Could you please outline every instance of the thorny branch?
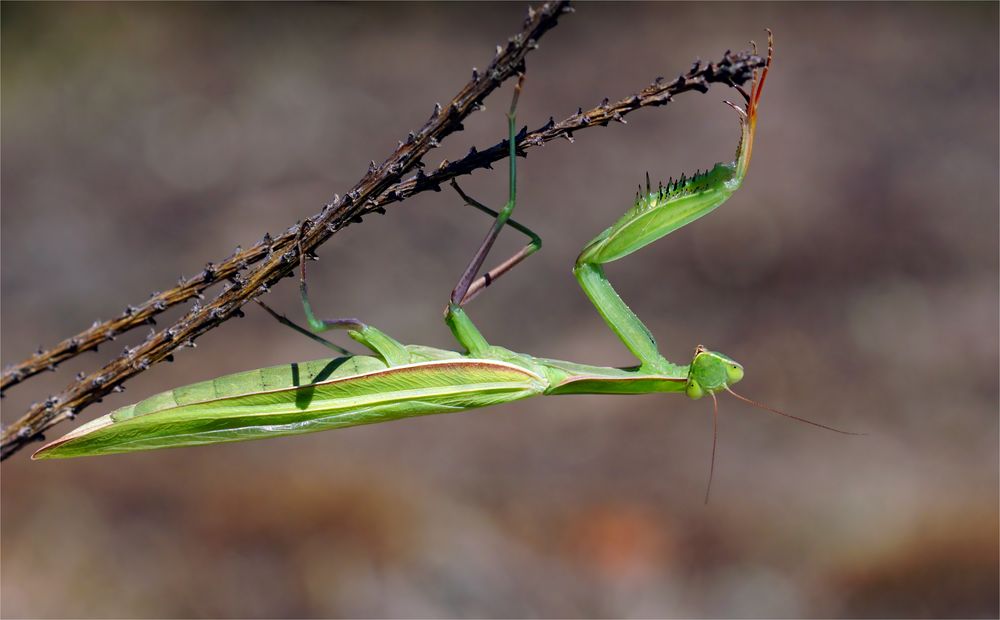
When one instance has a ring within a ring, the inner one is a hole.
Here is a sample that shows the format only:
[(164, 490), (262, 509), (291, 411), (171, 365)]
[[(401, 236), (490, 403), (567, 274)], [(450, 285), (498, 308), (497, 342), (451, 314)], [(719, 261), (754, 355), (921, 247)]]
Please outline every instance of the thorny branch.
[[(3, 371), (0, 389), (5, 389), (77, 355), (139, 325), (155, 323), (154, 316), (175, 305), (202, 295), (203, 290), (223, 280), (230, 283), (215, 300), (203, 307), (199, 302), (171, 327), (151, 335), (142, 345), (126, 351), (95, 374), (79, 377), (60, 394), (32, 406), (23, 417), (3, 430), (0, 460), (8, 458), (61, 420), (73, 419), (79, 411), (113, 391), (120, 390), (125, 380), (147, 369), (151, 364), (172, 357), (171, 352), (183, 346), (194, 346), (194, 339), (232, 317), (242, 315), (241, 305), (267, 292), (269, 287), (291, 272), (298, 259), (296, 241), (301, 237), (303, 252), (310, 253), (336, 232), (372, 212), (385, 213), (384, 207), (427, 190), (439, 191), (441, 182), (488, 167), (507, 156), (507, 139), (479, 152), (474, 146), (463, 159), (453, 162), (443, 161), (436, 170), (425, 174), (421, 158), (447, 135), (462, 128), (462, 119), (480, 108), (483, 100), (506, 79), (523, 69), (524, 56), (537, 46), (537, 39), (555, 25), (560, 14), (571, 11), (568, 1), (560, 0), (530, 10), (522, 32), (510, 39), (505, 50), (498, 45), (497, 55), (482, 75), (474, 69), (472, 79), (445, 108), (436, 104), (429, 120), (418, 132), (411, 132), (382, 165), (371, 162), (368, 172), (341, 200), (338, 196), (318, 214), (272, 238), (268, 235), (247, 250), (238, 249), (218, 265), (209, 263), (200, 274), (180, 281), (170, 290), (154, 293), (142, 305), (130, 306), (117, 318), (94, 324), (88, 329)], [(698, 60), (687, 72), (670, 81), (659, 78), (638, 93), (611, 103), (607, 98), (591, 110), (581, 110), (557, 123), (552, 117), (544, 126), (529, 132), (526, 127), (517, 135), (518, 153), (561, 137), (573, 142), (573, 132), (614, 122), (626, 123), (623, 117), (638, 108), (668, 104), (675, 95), (693, 90), (707, 92), (711, 83), (744, 84), (763, 59), (747, 52), (726, 52), (720, 62), (703, 64)], [(400, 178), (416, 166), (418, 173), (404, 181)], [(240, 273), (259, 261), (265, 261), (243, 277)]]
[[(660, 77), (639, 92), (614, 102), (606, 98), (597, 106), (585, 111), (581, 109), (557, 123), (552, 116), (544, 125), (533, 131), (523, 128), (516, 137), (518, 155), (526, 157), (526, 150), (561, 137), (572, 143), (574, 132), (615, 122), (625, 124), (624, 116), (641, 108), (666, 105), (678, 94), (694, 90), (703, 93), (708, 92), (710, 84), (742, 85), (751, 78), (753, 69), (763, 67), (764, 59), (748, 52), (735, 53), (727, 51), (720, 62), (704, 64), (697, 60), (689, 71), (668, 82)], [(392, 186), (370, 205), (363, 209), (362, 214), (377, 212), (387, 204), (404, 200), (418, 193), (429, 190), (440, 191), (441, 184), (479, 169), (492, 168), (492, 164), (507, 157), (508, 148), (506, 139), (480, 152), (473, 146), (466, 156), (455, 162), (442, 161), (439, 167), (431, 173), (418, 172), (415, 176)]]

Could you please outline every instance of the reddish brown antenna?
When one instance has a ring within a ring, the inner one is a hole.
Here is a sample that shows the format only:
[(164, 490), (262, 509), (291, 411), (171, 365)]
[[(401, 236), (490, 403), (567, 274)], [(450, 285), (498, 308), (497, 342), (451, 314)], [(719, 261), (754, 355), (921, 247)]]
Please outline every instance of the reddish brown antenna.
[(726, 386), (725, 390), (735, 397), (756, 408), (760, 409), (786, 417), (804, 423), (842, 434), (858, 436), (866, 435), (866, 433), (860, 433), (841, 430), (833, 427), (780, 411), (743, 396), (733, 391), (730, 387)]
[(714, 468), (717, 444), (718, 430), (718, 402), (714, 392), (709, 392), (713, 401), (713, 436), (711, 456), (710, 472), (706, 489), (704, 504), (708, 504), (711, 486), (714, 475)]

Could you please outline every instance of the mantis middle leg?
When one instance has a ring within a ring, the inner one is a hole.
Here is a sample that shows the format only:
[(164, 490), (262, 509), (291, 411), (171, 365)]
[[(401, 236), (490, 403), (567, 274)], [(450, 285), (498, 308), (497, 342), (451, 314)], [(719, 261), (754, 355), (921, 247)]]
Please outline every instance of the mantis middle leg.
[[(509, 200), (498, 213), (466, 195), (454, 181), (453, 186), (467, 204), (496, 217), (480, 246), (468, 264), (451, 294), (445, 316), (445, 320), (456, 339), (472, 355), (485, 354), (490, 346), (465, 312), (463, 306), (479, 294), (482, 290), (540, 248), (542, 240), (534, 232), (510, 218), (516, 204), (516, 107), (525, 76), (521, 74), (515, 87), (511, 105), (508, 113), (509, 175)], [(493, 245), (503, 228), (507, 224), (529, 237), (529, 243), (519, 251), (480, 277), (476, 277)]]
[[(483, 353), (489, 346), (462, 308), (488, 286), (541, 247), (541, 238), (531, 230), (510, 218), (516, 203), (516, 108), (524, 77), (521, 73), (515, 88), (508, 117), (509, 149), (509, 199), (499, 213), (469, 197), (453, 180), (452, 185), (467, 204), (494, 217), (494, 221), (484, 240), (460, 278), (452, 293), (446, 314), (446, 321), (458, 341), (472, 354)], [(354, 318), (327, 320), (316, 318), (309, 299), (305, 265), (306, 257), (300, 248), (301, 271), (300, 280), (300, 296), (310, 330), (303, 328), (259, 302), (276, 320), (339, 352), (346, 353), (343, 349), (315, 335), (331, 329), (346, 329), (351, 337), (365, 345), (391, 365), (406, 364), (410, 358), (404, 346), (378, 330)], [(507, 224), (528, 236), (530, 242), (516, 253), (481, 276), (476, 277), (501, 230)]]

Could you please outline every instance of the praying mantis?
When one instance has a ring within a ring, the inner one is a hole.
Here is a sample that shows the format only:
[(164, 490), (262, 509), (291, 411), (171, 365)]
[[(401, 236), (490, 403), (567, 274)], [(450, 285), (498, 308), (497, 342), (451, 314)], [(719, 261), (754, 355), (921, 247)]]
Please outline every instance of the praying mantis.
[[(471, 198), (453, 180), (453, 186), (465, 203), (495, 218), (486, 236), (462, 274), (449, 299), (444, 319), (464, 353), (402, 343), (357, 319), (318, 320), (310, 304), (305, 275), (305, 255), (301, 252), (300, 294), (309, 331), (257, 301), (280, 322), (339, 351), (338, 357), (247, 371), (170, 390), (95, 419), (36, 451), (32, 459), (67, 458), (257, 439), (376, 423), (416, 416), (463, 411), (542, 395), (682, 393), (695, 400), (708, 395), (713, 399), (713, 441), (709, 485), (714, 467), (718, 425), (717, 393), (725, 391), (754, 406), (837, 432), (845, 432), (770, 408), (735, 393), (730, 387), (744, 378), (743, 366), (724, 354), (698, 346), (689, 364), (674, 364), (662, 356), (651, 333), (614, 290), (602, 266), (625, 257), (718, 208), (743, 184), (750, 162), (762, 89), (773, 58), (773, 38), (768, 30), (768, 55), (764, 68), (754, 72), (749, 91), (735, 85), (745, 101), (745, 108), (726, 102), (737, 113), (741, 134), (733, 162), (716, 164), (711, 170), (652, 188), (646, 175), (646, 192), (638, 195), (631, 209), (584, 248), (572, 269), (578, 283), (610, 328), (641, 363), (631, 368), (613, 368), (535, 357), (489, 344), (466, 313), (465, 305), (542, 246), (539, 236), (511, 217), (516, 204), (516, 143), (515, 114), (524, 76), (519, 77), (507, 116), (509, 137), (509, 197), (499, 213)], [(528, 243), (512, 256), (477, 277), (497, 237), (507, 225), (528, 237)], [(370, 355), (352, 355), (316, 334), (339, 328), (370, 351)]]

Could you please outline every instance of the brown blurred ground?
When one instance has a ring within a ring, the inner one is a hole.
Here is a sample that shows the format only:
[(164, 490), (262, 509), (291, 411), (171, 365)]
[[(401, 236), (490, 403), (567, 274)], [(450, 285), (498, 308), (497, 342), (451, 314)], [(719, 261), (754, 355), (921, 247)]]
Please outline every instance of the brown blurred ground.
[[(609, 275), (673, 359), (683, 360), (699, 342), (729, 353), (748, 367), (742, 391), (768, 403), (870, 436), (853, 439), (797, 425), (724, 398), (713, 503), (701, 505), (710, 445), (709, 405), (669, 396), (541, 399), (460, 416), (441, 416), (281, 440), (69, 462), (31, 463), (21, 454), (2, 466), (3, 617), (376, 616), (996, 616), (998, 612), (998, 121), (997, 4), (984, 4), (581, 5), (532, 54), (520, 118), (531, 127), (685, 69), (696, 56), (709, 60), (772, 27), (778, 53), (764, 98), (753, 168), (743, 189), (716, 214), (609, 268)], [(2, 3), (2, 354), (5, 365), (107, 316), (269, 232), (279, 231), (348, 186), (490, 58), (492, 46), (519, 27), (523, 5), (134, 5)], [(629, 117), (629, 125), (589, 131), (532, 153), (521, 168), (519, 217), (545, 237), (545, 250), (470, 308), (488, 338), (518, 351), (595, 363), (631, 363), (569, 276), (577, 250), (625, 210), (644, 172), (663, 178), (732, 157), (738, 126), (719, 89)], [(358, 315), (407, 342), (453, 346), (439, 315), (449, 289), (489, 222), (446, 193), (425, 194), (335, 237), (312, 272), (315, 302), (329, 314)], [(199, 348), (129, 383), (128, 391), (86, 411), (84, 420), (163, 389), (237, 370), (323, 356), (323, 351), (254, 311), (199, 340)], [(141, 330), (7, 394), (3, 421), (144, 335)], [(451, 158), (501, 137), (507, 88), (434, 155)], [(467, 191), (494, 205), (504, 200), (502, 168), (465, 181)], [(294, 287), (286, 281), (268, 301), (296, 313)]]

